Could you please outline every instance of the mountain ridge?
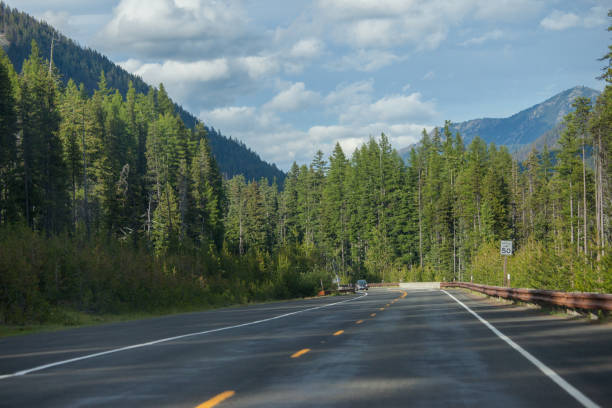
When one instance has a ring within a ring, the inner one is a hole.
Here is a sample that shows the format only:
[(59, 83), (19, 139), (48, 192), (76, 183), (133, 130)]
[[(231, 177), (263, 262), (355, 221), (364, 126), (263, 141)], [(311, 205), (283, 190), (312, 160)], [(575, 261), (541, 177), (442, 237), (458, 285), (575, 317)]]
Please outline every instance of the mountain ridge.
[[(511, 152), (515, 154), (519, 160), (525, 157), (532, 147), (537, 147), (539, 151), (546, 143), (550, 149), (554, 146), (560, 135), (564, 116), (574, 110), (571, 106), (574, 99), (581, 96), (588, 97), (594, 102), (600, 92), (594, 89), (583, 86), (576, 86), (556, 94), (542, 102), (522, 110), (510, 116), (503, 118), (493, 118), (485, 117), (451, 124), (450, 129), (453, 134), (459, 132), (467, 146), (477, 135), (487, 143), (493, 143), (507, 146)], [(412, 145), (399, 150), (402, 157), (407, 159)]]

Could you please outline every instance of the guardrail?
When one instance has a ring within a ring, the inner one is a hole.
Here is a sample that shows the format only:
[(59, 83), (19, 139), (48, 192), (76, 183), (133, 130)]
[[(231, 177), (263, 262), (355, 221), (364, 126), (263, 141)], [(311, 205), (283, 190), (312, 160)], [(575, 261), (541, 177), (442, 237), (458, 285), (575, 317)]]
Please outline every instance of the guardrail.
[(398, 283), (388, 282), (386, 283), (368, 283), (368, 286), (371, 287), (397, 287), (401, 284)]
[(483, 293), (492, 296), (497, 296), (503, 298), (534, 303), (541, 303), (571, 308), (590, 310), (601, 310), (612, 311), (612, 294), (606, 294), (583, 292), (567, 292), (547, 290), (540, 290), (517, 288), (509, 288), (468, 283), (464, 282), (441, 282), (440, 288), (451, 287), (459, 287), (468, 289)]
[(339, 285), (337, 291), (340, 293), (355, 292), (355, 289), (353, 285), (351, 284), (347, 285)]

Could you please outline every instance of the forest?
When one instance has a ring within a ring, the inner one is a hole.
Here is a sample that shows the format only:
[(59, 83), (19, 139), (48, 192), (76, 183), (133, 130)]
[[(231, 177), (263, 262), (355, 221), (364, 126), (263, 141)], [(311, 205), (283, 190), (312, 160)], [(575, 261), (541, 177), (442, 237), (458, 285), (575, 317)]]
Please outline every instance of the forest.
[(0, 53), (0, 323), (67, 322), (67, 309), (96, 313), (118, 313), (137, 310), (160, 312), (313, 295), (337, 278), (348, 283), (364, 277), (372, 282), (454, 280), (503, 285), (499, 240), (513, 240), (515, 253), (507, 260), (511, 286), (581, 291), (612, 292), (611, 214), (612, 100), (612, 49), (604, 58), (607, 65), (602, 77), (607, 86), (593, 107), (589, 99), (575, 99), (575, 111), (567, 115), (559, 151), (532, 151), (526, 161), (517, 162), (504, 146), (487, 145), (477, 137), (466, 147), (460, 134), (451, 134), (450, 125), (424, 133), (405, 164), (383, 133), (347, 156), (338, 143), (328, 159), (320, 150), (309, 165), (293, 164), (282, 186), (267, 179), (252, 180), (240, 175), (224, 178), (209, 146), (207, 129), (199, 122), (192, 129), (185, 125), (162, 85), (141, 94), (130, 83), (125, 96), (109, 86), (103, 71), (93, 95), (71, 80), (64, 85), (54, 64), (44, 59), (34, 41), (29, 55), (18, 74), (5, 53)]
[[(34, 39), (43, 55), (53, 54), (53, 63), (63, 87), (72, 79), (76, 84), (83, 84), (84, 90), (90, 97), (97, 88), (100, 72), (104, 71), (105, 79), (109, 88), (116, 89), (126, 98), (130, 82), (137, 93), (148, 93), (150, 86), (138, 76), (129, 73), (100, 53), (90, 48), (84, 48), (71, 39), (65, 36), (44, 21), (39, 21), (27, 14), (16, 9), (12, 9), (0, 0), (0, 42), (17, 72), (21, 72), (23, 63), (31, 53), (31, 44)], [(267, 177), (271, 182), (275, 177), (281, 183), (285, 174), (274, 165), (263, 161), (259, 156), (240, 141), (224, 136), (218, 129), (205, 127), (210, 148), (214, 156), (221, 159), (217, 163), (223, 175), (230, 177), (238, 173), (251, 178)], [(175, 103), (173, 108), (187, 128), (193, 129), (198, 121), (195, 117), (181, 106)]]

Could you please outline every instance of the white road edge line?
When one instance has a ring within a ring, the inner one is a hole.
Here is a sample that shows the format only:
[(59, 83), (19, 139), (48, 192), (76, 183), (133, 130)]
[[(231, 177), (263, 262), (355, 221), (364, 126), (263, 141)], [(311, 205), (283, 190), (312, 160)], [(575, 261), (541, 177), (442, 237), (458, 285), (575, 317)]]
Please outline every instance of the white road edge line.
[(34, 372), (40, 371), (49, 368), (83, 360), (134, 349), (185, 338), (233, 329), (262, 323), (302, 313), (340, 304), (359, 299), (368, 295), (366, 293), (360, 296), (338, 302), (327, 304), (298, 311), (284, 314), (265, 319), (229, 326), (204, 331), (185, 334), (161, 339), (139, 344), (132, 345), (97, 353), (87, 355), (70, 359), (47, 364), (20, 371), (10, 374), (0, 375), (0, 380), (13, 377), (22, 376)]
[(594, 402), (573, 386), (561, 377), (554, 371), (516, 343), (507, 336), (502, 333), (487, 321), (462, 302), (445, 290), (440, 290), (453, 299), (474, 316), (500, 338), (517, 351), (570, 395), (585, 407), (588, 408), (600, 408), (600, 406)]

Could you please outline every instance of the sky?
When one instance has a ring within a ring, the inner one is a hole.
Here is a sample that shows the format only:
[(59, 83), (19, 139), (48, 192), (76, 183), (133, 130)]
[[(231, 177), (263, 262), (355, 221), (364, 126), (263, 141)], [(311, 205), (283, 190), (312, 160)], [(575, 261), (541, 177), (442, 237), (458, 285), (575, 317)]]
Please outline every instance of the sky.
[(397, 150), (417, 142), (423, 129), (430, 130), (448, 120), (455, 122), (484, 117), (507, 117), (574, 86), (582, 85), (601, 90), (604, 84), (596, 79), (604, 63), (596, 60), (606, 53), (612, 37), (606, 29), (612, 21), (607, 16), (612, 0), (276, 0), (3, 0), (9, 5), (44, 20), (82, 45), (96, 49), (153, 86), (163, 83), (171, 98), (210, 126), (245, 143), (264, 159), (287, 171), (293, 162), (309, 164), (318, 149), (329, 155), (338, 141), (347, 155), (370, 138), (385, 133)]

